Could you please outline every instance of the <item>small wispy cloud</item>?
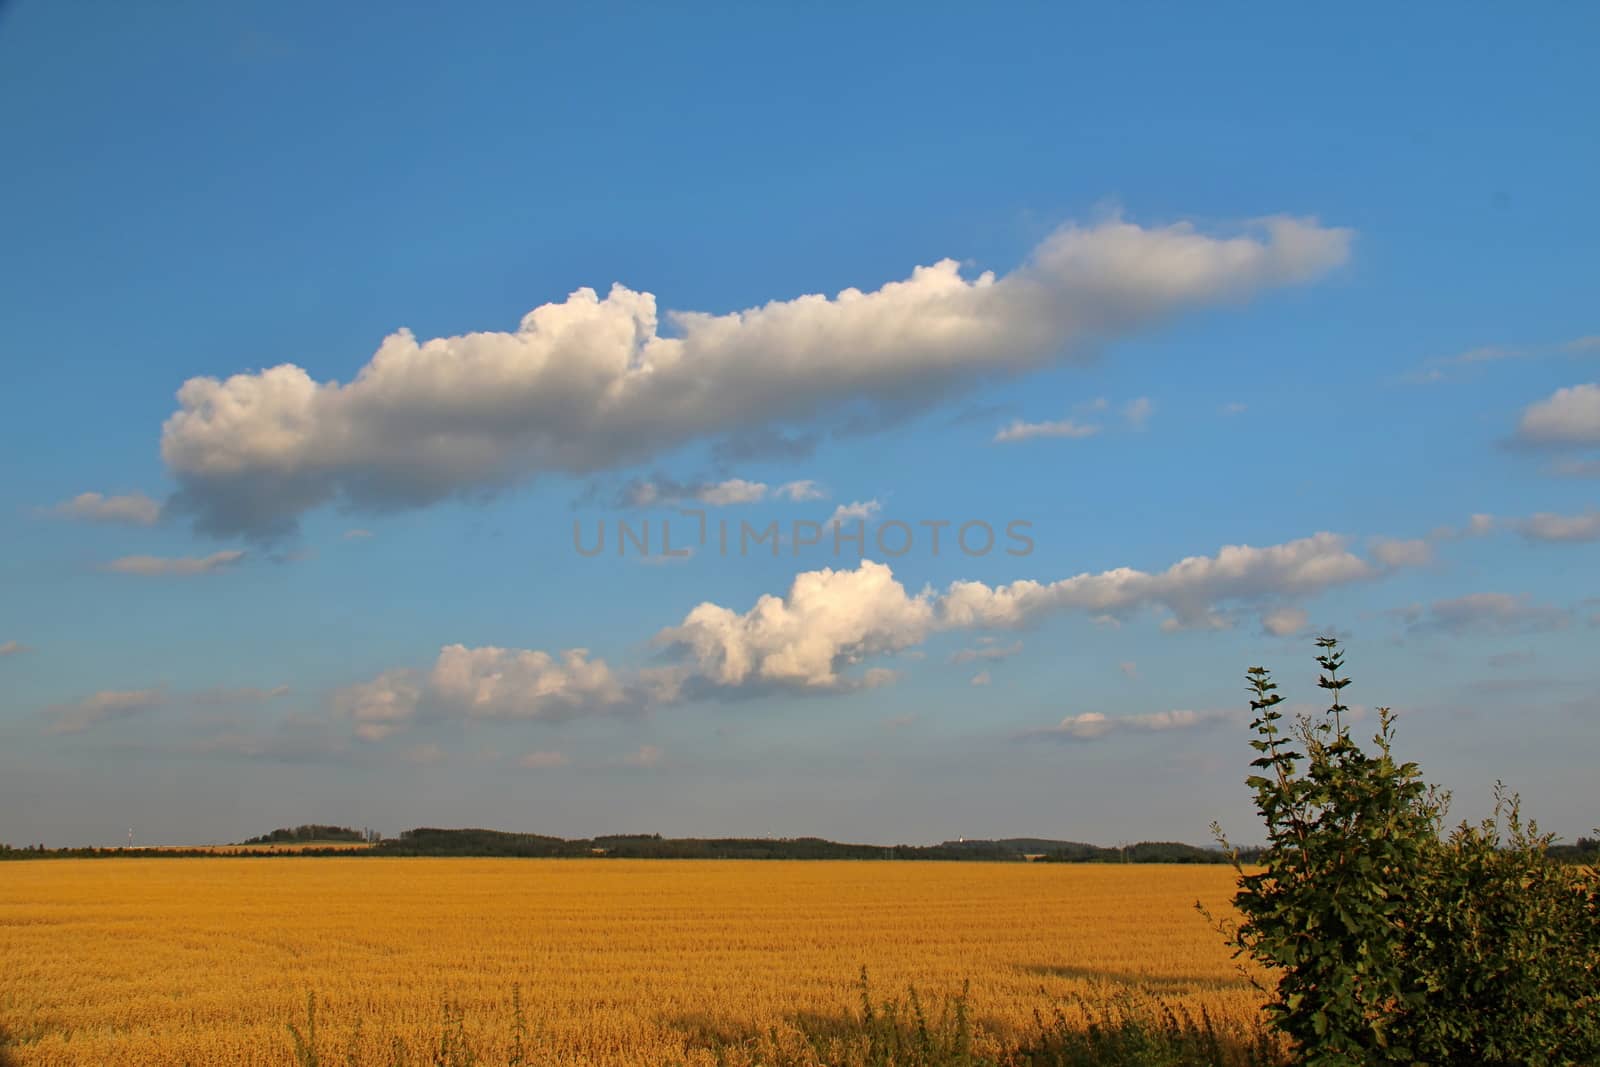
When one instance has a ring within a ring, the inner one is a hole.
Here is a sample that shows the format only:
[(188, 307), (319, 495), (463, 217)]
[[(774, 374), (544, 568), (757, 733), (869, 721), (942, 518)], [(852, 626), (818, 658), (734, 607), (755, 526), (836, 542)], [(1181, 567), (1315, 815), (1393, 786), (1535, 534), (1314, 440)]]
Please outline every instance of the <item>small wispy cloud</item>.
[(1145, 430), (1154, 410), (1154, 403), (1147, 397), (1141, 396), (1130, 401), (1123, 409), (1123, 417), (1131, 428), (1137, 431)]
[(795, 502), (801, 502), (824, 499), (827, 493), (815, 480), (805, 479), (788, 482), (774, 488), (763, 482), (734, 478), (717, 481), (679, 481), (661, 473), (646, 479), (635, 479), (623, 487), (619, 502), (623, 506), (636, 508), (691, 504), (719, 507), (758, 503), (768, 499), (784, 499)]
[(116, 523), (139, 526), (152, 526), (160, 519), (161, 504), (142, 493), (107, 496), (97, 492), (85, 492), (52, 507), (41, 510), (40, 514), (50, 517), (98, 523)]
[(978, 648), (961, 649), (951, 654), (949, 660), (953, 664), (966, 664), (978, 661), (1000, 662), (1023, 652), (1024, 644), (1019, 640), (1009, 645), (988, 644)]
[(1434, 602), (1428, 605), (1414, 604), (1387, 612), (1416, 633), (1439, 633), (1453, 635), (1482, 634), (1529, 633), (1563, 629), (1571, 623), (1572, 615), (1566, 609), (1535, 603), (1528, 594), (1485, 592)]
[(1369, 542), (1372, 558), (1384, 567), (1391, 568), (1427, 566), (1434, 561), (1433, 545), (1426, 539), (1400, 539), (1385, 537), (1374, 537)]
[(122, 557), (104, 565), (105, 570), (116, 573), (143, 576), (189, 576), (216, 573), (227, 569), (237, 564), (245, 558), (246, 552), (239, 550), (226, 550), (203, 557), (160, 557), (145, 555), (135, 555)]
[(981, 687), (990, 685), (993, 680), (989, 671), (985, 670), (979, 672), (972, 677), (969, 684), (974, 687)]
[(1590, 510), (1581, 514), (1569, 516), (1552, 513), (1537, 513), (1516, 523), (1516, 528), (1526, 539), (1549, 542), (1584, 542), (1600, 540), (1600, 510)]
[(1065, 717), (1057, 725), (1025, 732), (1022, 738), (1051, 739), (1067, 742), (1082, 742), (1097, 741), (1116, 734), (1150, 734), (1190, 730), (1226, 721), (1237, 716), (1234, 712), (1179, 710), (1120, 716), (1109, 716), (1094, 711)]
[(1414, 370), (1402, 377), (1401, 381), (1406, 384), (1421, 385), (1435, 384), (1453, 380), (1468, 368), (1514, 359), (1526, 358), (1534, 354), (1534, 350), (1494, 345), (1488, 345), (1472, 348), (1452, 355), (1428, 359)]
[(1581, 356), (1600, 351), (1600, 336), (1591, 335), (1553, 343), (1514, 345), (1481, 345), (1450, 355), (1427, 359), (1399, 380), (1404, 384), (1427, 385), (1459, 380), (1469, 375), (1473, 369), (1514, 360), (1537, 359), (1558, 356)]
[(865, 521), (870, 519), (881, 511), (881, 503), (875, 499), (864, 501), (858, 501), (838, 506), (828, 520), (830, 524), (834, 522), (845, 522), (859, 520)]
[(1287, 607), (1264, 613), (1261, 619), (1262, 629), (1266, 634), (1277, 637), (1293, 636), (1304, 631), (1309, 621), (1308, 612), (1299, 608)]
[(996, 443), (1012, 443), (1039, 438), (1062, 438), (1081, 439), (1093, 436), (1099, 432), (1100, 426), (1076, 422), (1070, 419), (1029, 423), (1015, 418), (1010, 424), (997, 431), (992, 440)]
[(9, 640), (0, 644), (0, 658), (20, 655), (32, 651), (31, 647), (14, 640)]
[(724, 506), (737, 504), (758, 502), (765, 497), (768, 488), (766, 484), (742, 479), (730, 479), (702, 487), (695, 496), (696, 501), (714, 506)]
[(813, 480), (806, 479), (793, 481), (779, 486), (774, 492), (775, 496), (786, 498), (795, 502), (804, 502), (825, 499), (828, 493)]
[(165, 698), (165, 690), (159, 687), (139, 690), (112, 690), (100, 691), (78, 701), (50, 706), (43, 712), (49, 721), (48, 732), (56, 734), (77, 734), (106, 723), (141, 715), (161, 706)]

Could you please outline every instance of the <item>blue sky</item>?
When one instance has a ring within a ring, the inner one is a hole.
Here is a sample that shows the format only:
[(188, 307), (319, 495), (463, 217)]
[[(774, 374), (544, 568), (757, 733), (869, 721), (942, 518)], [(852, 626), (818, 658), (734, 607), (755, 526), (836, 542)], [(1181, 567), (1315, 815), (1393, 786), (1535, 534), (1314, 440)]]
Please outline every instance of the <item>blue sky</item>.
[[(886, 842), (997, 835), (1205, 840), (1210, 819), (1248, 828), (1242, 671), (1274, 665), (1292, 700), (1315, 702), (1312, 637), (1328, 629), (1348, 638), (1356, 704), (1397, 707), (1403, 747), (1474, 816), (1503, 777), (1547, 826), (1572, 838), (1600, 822), (1594, 790), (1600, 375), (1595, 13), (1578, 7), (1509, 15), (1483, 4), (1217, 15), (1179, 8), (703, 7), (338, 11), (311, 4), (104, 6), (94, 16), (25, 0), (0, 12), (0, 317), (0, 449), (0, 841), (224, 840), (299, 821), (486, 825), (554, 833), (807, 834)], [(647, 561), (614, 553), (618, 522), (693, 535), (699, 510), (715, 523), (781, 524), (783, 550)], [(796, 520), (822, 523), (855, 504), (867, 556), (794, 545)], [(971, 521), (1001, 533), (987, 555), (951, 550), (952, 531)], [(613, 552), (587, 559), (573, 549), (573, 525), (610, 532)], [(898, 520), (913, 544), (891, 559), (875, 537)], [(1026, 522), (1032, 552), (1006, 555), (1009, 522)]]

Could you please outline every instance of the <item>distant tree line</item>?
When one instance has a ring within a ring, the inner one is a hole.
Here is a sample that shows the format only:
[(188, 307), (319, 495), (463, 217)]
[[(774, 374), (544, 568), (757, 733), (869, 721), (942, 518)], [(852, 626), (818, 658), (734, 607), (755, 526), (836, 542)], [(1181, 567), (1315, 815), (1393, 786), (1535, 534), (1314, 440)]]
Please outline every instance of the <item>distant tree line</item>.
[(324, 824), (307, 824), (289, 828), (279, 828), (260, 836), (247, 839), (240, 844), (247, 845), (322, 842), (355, 842), (376, 843), (382, 839), (376, 831)]
[[(274, 831), (240, 842), (239, 847), (262, 846), (263, 850), (235, 855), (352, 856), (433, 856), (448, 857), (811, 860), (923, 860), (997, 862), (1181, 864), (1216, 864), (1230, 862), (1225, 851), (1177, 842), (1142, 842), (1113, 846), (1040, 838), (957, 840), (929, 846), (848, 844), (815, 837), (785, 838), (666, 838), (659, 834), (621, 834), (579, 839), (483, 829), (415, 828), (384, 839), (371, 830), (320, 824), (308, 824)], [(122, 856), (173, 858), (220, 855), (216, 849), (204, 848), (125, 849), (120, 847), (48, 849), (42, 844), (16, 848), (0, 844), (0, 859), (117, 857)], [(1572, 844), (1551, 846), (1547, 855), (1560, 862), (1593, 864), (1600, 860), (1600, 839), (1584, 837)], [(1240, 861), (1252, 865), (1262, 856), (1259, 847), (1238, 850)], [(307, 845), (293, 852), (269, 852), (265, 847), (284, 844)], [(338, 846), (364, 842), (372, 847), (354, 850)]]
[(929, 846), (848, 844), (815, 837), (783, 838), (666, 838), (659, 834), (605, 835), (580, 839), (482, 829), (449, 829), (425, 827), (403, 831), (398, 837), (380, 841), (368, 853), (398, 856), (518, 857), (532, 858), (595, 857), (650, 859), (928, 860), (1014, 862), (1226, 863), (1228, 858), (1221, 850), (1168, 842), (1145, 842), (1115, 848), (1077, 842), (1031, 838), (949, 841)]

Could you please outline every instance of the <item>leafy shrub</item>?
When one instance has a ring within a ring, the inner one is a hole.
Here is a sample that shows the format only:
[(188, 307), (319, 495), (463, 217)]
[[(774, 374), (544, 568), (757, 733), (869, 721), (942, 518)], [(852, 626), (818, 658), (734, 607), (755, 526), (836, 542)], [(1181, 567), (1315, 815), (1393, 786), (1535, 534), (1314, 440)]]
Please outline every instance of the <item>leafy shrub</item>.
[(1394, 715), (1382, 707), (1372, 753), (1351, 740), (1342, 693), (1349, 684), (1336, 640), (1319, 639), (1320, 686), (1333, 695), (1327, 714), (1285, 727), (1276, 685), (1263, 667), (1249, 670), (1256, 772), (1247, 779), (1268, 834), (1259, 869), (1247, 870), (1233, 852), (1241, 880), (1234, 902), (1243, 919), (1224, 927), (1237, 953), (1263, 964), (1272, 978), (1267, 1011), (1274, 1024), (1298, 1046), (1306, 1064), (1567, 1064), (1600, 1060), (1600, 884), (1593, 869), (1556, 863), (1547, 853), (1552, 839), (1522, 821), (1517, 798), (1497, 788), (1494, 818), (1441, 837), (1449, 796), (1425, 784), (1416, 763), (1397, 763), (1392, 753)]

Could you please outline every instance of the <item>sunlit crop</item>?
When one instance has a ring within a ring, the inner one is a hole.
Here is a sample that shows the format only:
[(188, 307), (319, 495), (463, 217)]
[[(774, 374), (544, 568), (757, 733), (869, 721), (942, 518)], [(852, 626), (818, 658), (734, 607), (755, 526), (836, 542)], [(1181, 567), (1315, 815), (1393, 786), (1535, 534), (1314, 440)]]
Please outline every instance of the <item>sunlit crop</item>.
[(1258, 997), (1236, 972), (1220, 937), (1192, 907), (1196, 900), (1225, 911), (1234, 873), (1223, 866), (1066, 865), (867, 862), (778, 862), (224, 858), (14, 862), (0, 868), (0, 1022), (11, 1043), (0, 1051), (20, 1065), (294, 1063), (287, 1023), (304, 1020), (308, 992), (314, 992), (322, 1063), (433, 1063), (442, 1026), (459, 1027), (485, 1064), (507, 1063), (516, 1031), (511, 995), (519, 991), (529, 1062), (613, 1065), (717, 1062), (710, 1045), (853, 1013), (860, 1003), (855, 981), (863, 965), (885, 995), (915, 986), (931, 1003), (970, 982), (969, 1008), (980, 1047), (1008, 1041), (1036, 1026), (1034, 1012), (1145, 988), (1228, 1026), (1256, 1019)]

